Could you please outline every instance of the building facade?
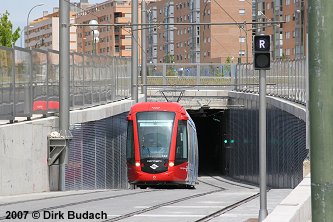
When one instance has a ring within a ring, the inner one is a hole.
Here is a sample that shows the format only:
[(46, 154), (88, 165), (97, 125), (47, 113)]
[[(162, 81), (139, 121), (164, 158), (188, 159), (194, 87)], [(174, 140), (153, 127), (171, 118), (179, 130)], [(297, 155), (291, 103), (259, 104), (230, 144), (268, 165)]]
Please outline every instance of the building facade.
[[(47, 11), (43, 11), (43, 16), (34, 20), (30, 22), (28, 26), (24, 28), (25, 32), (24, 31), (25, 42), (24, 47), (33, 48), (48, 49), (55, 50), (59, 50), (59, 7), (54, 7), (52, 14)], [(75, 17), (76, 13), (80, 12), (85, 9), (92, 5), (86, 0), (80, 0), (80, 2), (75, 2), (70, 4), (70, 23), (73, 24), (75, 23)], [(70, 52), (77, 52), (77, 46), (76, 27), (71, 25), (70, 30)]]
[[(49, 14), (47, 11), (43, 11), (43, 16), (30, 22), (28, 27), (25, 27), (25, 47), (32, 48), (37, 48), (46, 50), (47, 49), (55, 50), (59, 51), (59, 13), (58, 8), (54, 8), (54, 12)], [(70, 51), (75, 52), (77, 51), (76, 34), (76, 27), (72, 26), (70, 28)], [(75, 21), (75, 12), (70, 12), (70, 22), (72, 25)]]
[(272, 45), (271, 49), (273, 59), (285, 58), (292, 59), (300, 58), (306, 55), (306, 51), (307, 25), (307, 0), (283, 0), (279, 1), (265, 0), (260, 0), (259, 5), (258, 18), (262, 21), (285, 21), (279, 25), (271, 25), (267, 24), (262, 29), (263, 34), (271, 35)]
[[(148, 29), (148, 62), (156, 64), (165, 62), (186, 63), (209, 63), (214, 62), (219, 63), (223, 63), (227, 61), (234, 62), (240, 61), (244, 62), (252, 60), (252, 49), (251, 45), (252, 41), (251, 26), (252, 16), (252, 4), (242, 0), (225, 0), (171, 0), (152, 2), (148, 4), (147, 17), (148, 23), (157, 25), (150, 25)], [(216, 25), (216, 23), (223, 23), (231, 23), (227, 25)], [(234, 24), (236, 23), (242, 23), (242, 25)]]
[[(96, 20), (100, 24), (107, 24), (104, 26), (98, 26), (99, 35), (98, 37), (98, 41), (92, 41), (96, 39), (91, 28), (88, 26), (78, 26), (77, 31), (78, 52), (102, 54), (117, 56), (131, 57), (131, 46), (132, 42), (131, 27), (127, 26), (131, 23), (132, 12), (131, 11), (131, 1), (119, 0), (109, 0), (102, 3), (91, 6), (84, 11), (76, 15), (76, 24), (88, 24), (92, 20)], [(138, 20), (141, 21), (141, 17), (140, 8), (138, 10)], [(139, 38), (137, 41), (139, 45), (141, 40), (140, 35), (141, 33), (139, 29)], [(119, 26), (119, 24), (125, 24), (123, 26)], [(118, 24), (115, 27), (114, 24)], [(139, 49), (139, 55), (141, 50)]]

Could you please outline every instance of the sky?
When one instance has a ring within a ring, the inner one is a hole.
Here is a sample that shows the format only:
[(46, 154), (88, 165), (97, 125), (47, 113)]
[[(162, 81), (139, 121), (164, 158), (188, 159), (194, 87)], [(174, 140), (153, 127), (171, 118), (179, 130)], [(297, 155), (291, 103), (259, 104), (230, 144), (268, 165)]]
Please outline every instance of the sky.
[[(52, 12), (54, 7), (59, 7), (59, 0), (0, 0), (0, 13), (3, 14), (6, 10), (10, 13), (9, 18), (13, 25), (13, 32), (18, 26), (22, 30), (25, 25), (26, 27), (28, 14), (31, 8), (39, 4), (45, 4), (37, 7), (32, 10), (29, 17), (29, 21), (42, 17), (44, 11)], [(105, 1), (106, 0), (89, 0), (89, 3), (101, 3)], [(79, 2), (79, 0), (74, 0), (76, 1), (71, 0), (71, 2)]]

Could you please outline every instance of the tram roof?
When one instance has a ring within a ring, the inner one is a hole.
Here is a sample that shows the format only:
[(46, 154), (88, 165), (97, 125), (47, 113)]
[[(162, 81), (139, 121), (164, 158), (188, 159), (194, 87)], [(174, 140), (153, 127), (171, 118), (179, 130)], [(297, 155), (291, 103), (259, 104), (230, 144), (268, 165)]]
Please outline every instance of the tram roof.
[(142, 102), (136, 104), (131, 107), (131, 113), (141, 112), (148, 111), (168, 111), (175, 112), (186, 113), (186, 111), (184, 107), (180, 104), (176, 102)]

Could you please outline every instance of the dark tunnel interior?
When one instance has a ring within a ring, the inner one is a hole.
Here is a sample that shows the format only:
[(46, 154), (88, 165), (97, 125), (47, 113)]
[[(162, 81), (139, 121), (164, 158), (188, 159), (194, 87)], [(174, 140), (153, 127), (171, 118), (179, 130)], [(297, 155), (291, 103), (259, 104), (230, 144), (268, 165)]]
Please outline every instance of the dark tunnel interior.
[(199, 155), (199, 175), (225, 175), (226, 164), (226, 160), (225, 156), (226, 152), (224, 142), (226, 134), (227, 110), (217, 109), (209, 109), (201, 108), (198, 110), (187, 110), (194, 122), (196, 126), (198, 139)]

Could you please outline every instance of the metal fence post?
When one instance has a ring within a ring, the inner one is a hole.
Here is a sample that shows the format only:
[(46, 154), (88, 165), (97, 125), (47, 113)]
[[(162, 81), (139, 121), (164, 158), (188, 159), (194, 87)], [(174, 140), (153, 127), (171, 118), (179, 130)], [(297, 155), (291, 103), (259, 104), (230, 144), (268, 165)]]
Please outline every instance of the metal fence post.
[(12, 75), (13, 81), (12, 79), (13, 85), (13, 119), (10, 120), (10, 123), (13, 123), (15, 119), (16, 113), (16, 77), (15, 62), (15, 58), (14, 49), (11, 49), (12, 55), (11, 53), (12, 57)]
[(196, 64), (196, 81), (197, 87), (200, 83), (200, 64)]
[(167, 79), (166, 70), (166, 65), (167, 64), (163, 63), (163, 88), (164, 90), (166, 85), (167, 83), (166, 77)]

